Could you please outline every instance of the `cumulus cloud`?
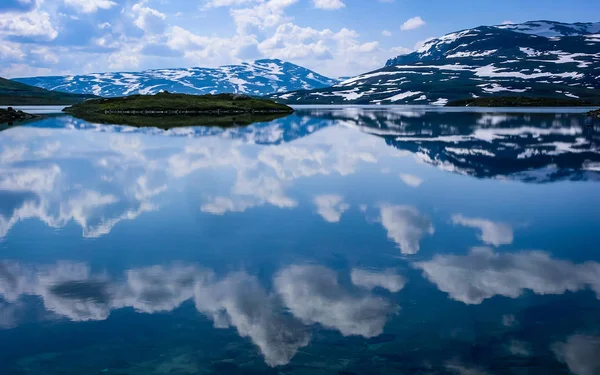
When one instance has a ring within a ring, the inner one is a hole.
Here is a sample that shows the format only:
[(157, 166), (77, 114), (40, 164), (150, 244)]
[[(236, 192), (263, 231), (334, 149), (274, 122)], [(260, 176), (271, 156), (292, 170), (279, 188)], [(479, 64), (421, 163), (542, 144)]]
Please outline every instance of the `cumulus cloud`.
[(95, 13), (99, 10), (106, 10), (111, 8), (117, 5), (117, 3), (113, 1), (109, 0), (64, 0), (65, 5), (73, 8), (80, 12), (85, 13)]
[(459, 214), (452, 215), (452, 222), (456, 225), (461, 225), (467, 227), (478, 229), (481, 231), (479, 238), (485, 243), (491, 245), (498, 246), (512, 244), (514, 236), (513, 229), (509, 224), (494, 222), (486, 219), (476, 218), (470, 218)]
[(382, 224), (388, 233), (388, 237), (398, 244), (403, 255), (412, 255), (417, 253), (420, 249), (420, 240), (427, 234), (432, 235), (434, 232), (434, 228), (429, 218), (421, 214), (415, 207), (409, 206), (402, 206), (386, 204), (380, 206), (380, 219)]
[[(234, 33), (203, 33), (181, 21), (182, 16), (167, 20), (167, 8), (164, 3), (149, 2), (145, 0), (123, 3), (113, 0), (64, 0), (64, 13), (56, 13), (56, 9), (43, 2), (26, 1), (15, 3), (11, 1), (5, 8), (12, 12), (0, 14), (0, 33), (4, 36), (1, 41), (36, 42), (52, 42), (53, 49), (70, 47), (75, 42), (80, 48), (76, 51), (70, 49), (69, 60), (65, 54), (56, 54), (57, 58), (51, 62), (47, 58), (39, 62), (32, 57), (27, 44), (18, 44), (23, 54), (11, 53), (13, 61), (0, 67), (0, 75), (11, 77), (73, 73), (87, 73), (104, 69), (125, 71), (161, 67), (165, 68), (192, 65), (213, 66), (239, 63), (262, 58), (278, 58), (291, 61), (330, 76), (358, 74), (381, 66), (391, 54), (376, 41), (365, 40), (354, 30), (343, 28), (334, 31), (328, 28), (317, 29), (305, 24), (295, 24), (292, 8), (300, 0), (208, 0), (201, 3), (202, 16), (213, 17), (216, 8), (227, 7), (227, 11), (219, 13), (218, 17), (229, 17), (235, 26)], [(313, 0), (313, 5), (320, 9), (339, 9), (345, 6), (344, 0)], [(95, 27), (83, 21), (93, 16)], [(19, 63), (29, 57), (28, 64)], [(154, 48), (162, 45), (169, 48)]]
[(136, 26), (145, 31), (149, 33), (155, 34), (162, 33), (165, 29), (165, 23), (166, 15), (154, 9), (144, 5), (144, 2), (133, 5), (132, 10), (135, 19), (134, 22)]
[(422, 19), (422, 18), (417, 16), (409, 19), (406, 21), (401, 25), (401, 29), (402, 31), (413, 30), (421, 27), (425, 25), (426, 23)]
[(207, 0), (205, 6), (204, 4), (204, 9), (216, 8), (221, 7), (230, 7), (243, 5), (256, 2), (256, 0)]
[(440, 290), (449, 294), (450, 298), (468, 304), (480, 304), (486, 299), (499, 295), (511, 298), (517, 298), (526, 290), (530, 290), (537, 294), (562, 294), (568, 291), (575, 292), (590, 287), (600, 296), (600, 264), (593, 262), (577, 264), (566, 261), (553, 259), (547, 253), (538, 251), (528, 251), (517, 253), (495, 253), (491, 248), (476, 248), (466, 255), (437, 255), (432, 260), (414, 263), (414, 267), (423, 271), (423, 275)]
[(285, 9), (290, 6), (298, 2), (298, 0), (267, 0), (252, 7), (244, 8), (232, 9), (230, 13), (236, 25), (238, 33), (242, 35), (247, 33), (251, 33), (254, 30), (262, 30), (273, 27), (287, 21), (291, 18), (285, 14)]
[(340, 0), (313, 0), (313, 5), (314, 3), (315, 8), (330, 10), (340, 9), (341, 8), (345, 7), (345, 4)]
[(350, 206), (344, 202), (344, 198), (339, 195), (321, 195), (314, 198), (314, 203), (317, 207), (318, 214), (322, 216), (324, 220), (331, 223), (335, 223), (340, 221), (342, 215)]
[(354, 285), (367, 290), (372, 290), (378, 287), (385, 289), (393, 293), (396, 293), (403, 289), (403, 288), (406, 283), (406, 279), (402, 276), (397, 274), (392, 270), (386, 270), (379, 272), (361, 269), (353, 269), (351, 272), (351, 280)]
[(391, 31), (387, 30), (383, 30), (382, 33), (383, 36), (387, 37), (391, 37), (393, 35)]
[(51, 22), (50, 15), (46, 12), (35, 9), (26, 13), (0, 13), (0, 35), (4, 36), (13, 37), (19, 39), (27, 39), (35, 41), (52, 41), (58, 36), (58, 32)]
[(329, 269), (319, 266), (291, 266), (280, 271), (274, 278), (275, 289), (282, 299), (284, 304), (294, 316), (307, 324), (319, 323), (325, 327), (339, 330), (344, 336), (357, 335), (369, 338), (380, 335), (389, 315), (396, 312), (397, 308), (382, 298), (368, 294), (354, 294), (339, 283), (336, 273)]
[(600, 353), (600, 336), (595, 336), (576, 334), (567, 338), (566, 342), (557, 342), (552, 345), (552, 349), (558, 360), (566, 364), (572, 373), (578, 375), (597, 375), (600, 371), (600, 358), (597, 353)]

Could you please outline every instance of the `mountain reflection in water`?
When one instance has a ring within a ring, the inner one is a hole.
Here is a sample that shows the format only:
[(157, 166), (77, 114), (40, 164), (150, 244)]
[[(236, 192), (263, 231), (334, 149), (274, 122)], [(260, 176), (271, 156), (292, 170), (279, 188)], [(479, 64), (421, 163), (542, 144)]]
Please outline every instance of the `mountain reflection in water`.
[(0, 322), (0, 374), (165, 373), (482, 374), (556, 374), (596, 375), (600, 367), (600, 270), (599, 235), (600, 127), (579, 113), (537, 111), (528, 113), (378, 107), (374, 108), (301, 108), (288, 117), (238, 128), (138, 128), (94, 124), (62, 115), (0, 132)]

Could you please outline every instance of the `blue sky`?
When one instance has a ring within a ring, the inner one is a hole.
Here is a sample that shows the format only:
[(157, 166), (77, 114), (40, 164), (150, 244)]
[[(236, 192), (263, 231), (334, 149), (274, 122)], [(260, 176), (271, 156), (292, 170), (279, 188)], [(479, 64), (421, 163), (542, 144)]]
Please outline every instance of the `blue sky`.
[(263, 58), (278, 58), (296, 63), (333, 77), (357, 74), (381, 67), (388, 58), (413, 50), (419, 42), (451, 32), (476, 26), (544, 19), (565, 22), (600, 22), (600, 0), (505, 0), (499, 1), (481, 0), (240, 0), (0, 0), (0, 77), (75, 74), (110, 71), (135, 71), (151, 68), (202, 66), (216, 66)]

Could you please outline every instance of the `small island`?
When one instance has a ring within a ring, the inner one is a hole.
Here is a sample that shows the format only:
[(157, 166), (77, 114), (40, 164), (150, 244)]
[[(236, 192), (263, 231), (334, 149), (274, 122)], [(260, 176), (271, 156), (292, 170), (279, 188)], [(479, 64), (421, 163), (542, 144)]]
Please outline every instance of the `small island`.
[(451, 101), (445, 105), (448, 107), (562, 107), (585, 106), (593, 106), (593, 103), (580, 99), (540, 97), (508, 96), (491, 96), (489, 97), (484, 97), (464, 99)]
[(289, 114), (294, 111), (291, 107), (266, 99), (255, 98), (245, 95), (235, 94), (199, 95), (173, 94), (166, 92), (162, 92), (155, 95), (134, 95), (125, 97), (94, 99), (65, 108), (63, 111), (88, 121), (112, 124), (120, 124), (141, 127), (148, 126), (166, 128), (181, 126), (205, 125), (226, 126), (246, 125), (257, 121), (269, 121)]
[(19, 122), (40, 117), (36, 115), (26, 113), (20, 110), (16, 110), (11, 107), (6, 108), (8, 109), (0, 109), (0, 124), (5, 124), (12, 125), (16, 122)]

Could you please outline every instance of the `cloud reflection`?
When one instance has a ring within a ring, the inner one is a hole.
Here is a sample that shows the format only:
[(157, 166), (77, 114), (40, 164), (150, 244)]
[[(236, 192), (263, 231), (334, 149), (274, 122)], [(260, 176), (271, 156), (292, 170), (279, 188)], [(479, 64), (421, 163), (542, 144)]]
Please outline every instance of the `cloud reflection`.
[(274, 282), (276, 291), (281, 297), (285, 306), (289, 309), (292, 314), (307, 324), (318, 323), (326, 327), (338, 330), (345, 336), (358, 335), (365, 337), (373, 337), (381, 334), (388, 316), (396, 312), (398, 308), (382, 298), (368, 294), (356, 294), (341, 285), (335, 272), (322, 266), (291, 266), (280, 271), (275, 277)]
[(317, 213), (326, 221), (331, 223), (335, 223), (339, 222), (343, 213), (348, 210), (350, 206), (344, 202), (343, 196), (331, 194), (333, 195), (319, 195), (314, 198), (314, 203), (317, 208)]
[(562, 294), (568, 291), (575, 292), (590, 287), (600, 298), (600, 264), (593, 262), (577, 264), (568, 261), (553, 259), (549, 254), (539, 251), (526, 251), (518, 253), (497, 253), (489, 248), (474, 248), (468, 255), (437, 255), (432, 260), (414, 263), (414, 267), (423, 271), (425, 277), (453, 299), (468, 304), (480, 304), (486, 299), (499, 295), (511, 298), (517, 298), (526, 290), (530, 290), (537, 294)]
[(212, 270), (192, 265), (174, 264), (170, 266), (161, 265), (127, 270), (122, 277), (114, 278), (105, 273), (93, 272), (85, 263), (61, 262), (54, 265), (34, 266), (23, 266), (16, 262), (0, 261), (0, 328), (11, 328), (18, 324), (17, 310), (22, 304), (21, 296), (38, 296), (47, 311), (75, 322), (106, 320), (114, 309), (132, 308), (139, 313), (156, 313), (173, 311), (188, 301), (193, 301), (197, 311), (213, 321), (215, 328), (233, 328), (243, 337), (248, 337), (260, 350), (269, 366), (275, 366), (287, 364), (300, 348), (310, 343), (310, 324), (319, 323), (327, 328), (338, 330), (344, 335), (376, 336), (382, 333), (387, 318), (399, 309), (384, 298), (369, 293), (376, 285), (396, 292), (403, 287), (405, 280), (389, 271), (382, 272), (353, 270), (351, 278), (362, 290), (342, 286), (338, 281), (338, 275), (332, 270), (319, 266), (291, 266), (283, 269), (274, 276), (274, 290), (270, 292), (262, 286), (257, 277), (238, 271), (219, 278)]
[(486, 219), (476, 218), (470, 218), (459, 214), (452, 215), (452, 222), (456, 225), (460, 225), (472, 228), (478, 229), (482, 232), (479, 237), (484, 243), (496, 246), (512, 244), (514, 236), (512, 227), (508, 224), (494, 222)]
[(567, 338), (566, 342), (557, 342), (552, 345), (552, 350), (559, 361), (566, 363), (569, 369), (573, 374), (580, 375), (596, 375), (600, 373), (600, 343), (600, 336), (593, 336), (576, 334)]
[(380, 219), (382, 224), (387, 231), (389, 238), (398, 244), (402, 253), (406, 255), (412, 255), (417, 253), (420, 249), (420, 240), (427, 234), (431, 235), (434, 234), (434, 228), (429, 218), (420, 213), (415, 207), (409, 206), (402, 206), (387, 204), (380, 206)]

